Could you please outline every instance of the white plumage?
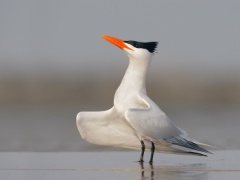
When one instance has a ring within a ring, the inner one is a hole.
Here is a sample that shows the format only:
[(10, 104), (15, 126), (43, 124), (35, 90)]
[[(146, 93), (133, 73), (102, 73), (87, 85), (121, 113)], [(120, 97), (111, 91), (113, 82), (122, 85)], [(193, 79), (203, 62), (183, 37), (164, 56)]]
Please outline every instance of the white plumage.
[(153, 53), (156, 48), (157, 44), (156, 42), (145, 43), (133, 41), (124, 41), (120, 39), (109, 36), (101, 36), (106, 40), (125, 51), (129, 58), (129, 65), (121, 83), (114, 96), (114, 105), (110, 110), (97, 112), (80, 112), (77, 116), (77, 126), (82, 138), (91, 143), (100, 145), (115, 146), (134, 149), (142, 149), (142, 153), (140, 159), (142, 162), (145, 149), (152, 151), (150, 162), (152, 162), (154, 150), (166, 153), (192, 153), (201, 155), (205, 155), (210, 152), (196, 144), (201, 144), (192, 140), (188, 137), (186, 132), (175, 126), (166, 115), (147, 95), (145, 84), (146, 76), (149, 64)]

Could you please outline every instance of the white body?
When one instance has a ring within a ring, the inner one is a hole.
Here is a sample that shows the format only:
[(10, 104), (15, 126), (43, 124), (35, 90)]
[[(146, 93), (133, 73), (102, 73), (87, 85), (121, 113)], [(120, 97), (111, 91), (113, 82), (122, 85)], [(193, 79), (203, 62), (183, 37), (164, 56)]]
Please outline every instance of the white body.
[[(77, 126), (82, 138), (91, 143), (100, 145), (115, 146), (134, 149), (141, 149), (141, 145), (140, 141), (143, 140), (148, 151), (151, 147), (151, 140), (155, 145), (156, 151), (168, 153), (179, 153), (194, 152), (199, 153), (198, 151), (177, 145), (165, 140), (170, 138), (193, 141), (188, 138), (186, 132), (176, 127), (165, 114), (147, 95), (145, 85), (146, 76), (152, 54), (145, 49), (139, 49), (127, 44), (126, 45), (135, 51), (124, 49), (129, 58), (129, 65), (121, 83), (114, 96), (114, 105), (110, 110), (98, 112), (80, 112), (77, 116)], [(205, 153), (199, 152), (203, 154)]]

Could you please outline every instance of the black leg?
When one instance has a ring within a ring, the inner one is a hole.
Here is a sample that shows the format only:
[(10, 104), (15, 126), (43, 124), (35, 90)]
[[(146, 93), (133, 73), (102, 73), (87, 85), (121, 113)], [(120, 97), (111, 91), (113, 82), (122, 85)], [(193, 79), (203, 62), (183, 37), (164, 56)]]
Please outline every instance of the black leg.
[(143, 157), (144, 157), (145, 147), (144, 141), (141, 140), (141, 151), (142, 149), (140, 158), (139, 162), (144, 162)]
[(155, 149), (155, 146), (153, 142), (151, 140), (151, 146), (152, 144), (151, 149), (151, 155), (149, 163), (152, 164), (153, 160), (154, 153)]

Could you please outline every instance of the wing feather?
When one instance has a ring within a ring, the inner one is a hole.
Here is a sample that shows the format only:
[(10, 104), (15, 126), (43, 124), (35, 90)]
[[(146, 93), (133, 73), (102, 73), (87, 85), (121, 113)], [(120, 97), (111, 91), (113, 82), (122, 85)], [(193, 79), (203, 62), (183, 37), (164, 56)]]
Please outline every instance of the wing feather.
[(155, 103), (151, 101), (148, 97), (143, 95), (138, 95), (141, 100), (146, 103), (148, 108), (130, 108), (125, 112), (125, 116), (130, 125), (134, 128), (136, 132), (140, 134), (144, 139), (152, 141), (163, 146), (171, 147), (177, 150), (181, 150), (182, 151), (195, 153), (199, 154), (210, 153), (210, 152), (201, 147), (188, 137), (187, 133), (174, 125), (170, 120), (165, 114), (165, 113), (161, 111)]
[(124, 123), (122, 119), (118, 117), (114, 107), (109, 110), (105, 111), (93, 112), (82, 112), (78, 113), (77, 118), (77, 126), (80, 133), (83, 139), (84, 139), (91, 143), (100, 145), (115, 146), (131, 148), (136, 149), (140, 149), (141, 145), (139, 140), (134, 132), (131, 127), (130, 127), (125, 123)]
[(182, 134), (183, 132), (172, 123), (168, 118), (165, 113), (160, 110), (157, 105), (148, 98), (146, 98), (142, 95), (138, 97), (147, 104), (147, 108), (132, 108), (128, 109), (125, 113), (125, 116), (127, 120), (135, 130), (143, 136), (154, 141), (162, 140), (165, 138), (173, 136), (178, 136)]

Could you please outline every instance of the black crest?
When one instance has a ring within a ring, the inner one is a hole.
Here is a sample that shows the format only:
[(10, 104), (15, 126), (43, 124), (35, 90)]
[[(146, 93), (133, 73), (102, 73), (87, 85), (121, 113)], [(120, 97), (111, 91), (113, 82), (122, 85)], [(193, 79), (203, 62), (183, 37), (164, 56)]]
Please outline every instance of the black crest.
[(130, 40), (128, 41), (123, 41), (126, 43), (130, 44), (135, 47), (138, 48), (142, 48), (147, 50), (151, 53), (154, 53), (157, 47), (158, 43), (159, 42), (141, 42)]

